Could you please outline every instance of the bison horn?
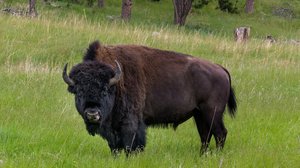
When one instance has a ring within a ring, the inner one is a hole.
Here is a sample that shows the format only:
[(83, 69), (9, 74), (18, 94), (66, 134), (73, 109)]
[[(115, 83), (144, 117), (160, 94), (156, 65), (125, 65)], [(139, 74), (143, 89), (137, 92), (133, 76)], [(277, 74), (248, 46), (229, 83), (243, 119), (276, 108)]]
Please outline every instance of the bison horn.
[(115, 70), (115, 76), (109, 80), (109, 86), (110, 86), (114, 85), (120, 81), (122, 73), (121, 67), (118, 61), (116, 59), (115, 61), (117, 65), (117, 68)]
[(74, 81), (72, 79), (71, 80), (67, 74), (67, 68), (68, 64), (69, 63), (65, 64), (62, 76), (64, 81), (66, 81), (64, 82), (70, 86), (73, 86), (74, 85)]

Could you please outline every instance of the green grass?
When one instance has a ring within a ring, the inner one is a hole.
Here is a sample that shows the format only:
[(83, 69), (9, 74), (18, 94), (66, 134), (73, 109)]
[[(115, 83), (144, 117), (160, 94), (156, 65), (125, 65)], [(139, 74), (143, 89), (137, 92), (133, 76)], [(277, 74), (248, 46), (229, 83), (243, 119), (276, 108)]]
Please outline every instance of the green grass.
[[(155, 4), (148, 2), (136, 1), (136, 13), (130, 23), (122, 23), (118, 20), (114, 21), (108, 21), (105, 15), (119, 15), (119, 4), (114, 1), (110, 1), (111, 7), (102, 11), (86, 8), (76, 5), (63, 10), (40, 6), (40, 17), (35, 19), (9, 16), (0, 14), (0, 147), (0, 167), (150, 167), (286, 167), (299, 167), (300, 145), (300, 105), (299, 101), (300, 89), (300, 46), (288, 44), (283, 41), (273, 45), (269, 46), (260, 38), (269, 32), (282, 39), (299, 39), (299, 20), (288, 20), (272, 16), (267, 12), (272, 9), (268, 1), (263, 1), (258, 4), (270, 6), (266, 12), (269, 19), (266, 25), (259, 21), (260, 13), (249, 16), (224, 14), (216, 11), (208, 12), (214, 5), (208, 6), (201, 13), (194, 12), (190, 15), (186, 27), (179, 28), (172, 26), (172, 6), (167, 6), (169, 2), (165, 1)], [(210, 152), (200, 158), (200, 141), (193, 119), (179, 126), (175, 133), (172, 129), (148, 128), (147, 133), (147, 146), (145, 152), (128, 158), (121, 154), (118, 158), (112, 158), (107, 144), (102, 138), (89, 136), (82, 120), (75, 109), (73, 96), (67, 93), (66, 87), (61, 78), (61, 70), (65, 62), (75, 64), (81, 61), (84, 52), (89, 43), (98, 38), (103, 44), (139, 44), (186, 53), (201, 57), (223, 65), (230, 70), (238, 101), (238, 111), (236, 119), (231, 119), (227, 113), (224, 120), (229, 133), (224, 150), (216, 152), (214, 140), (210, 146)], [(232, 29), (239, 23), (237, 19), (254, 27), (253, 37), (247, 44), (241, 45), (236, 44), (231, 37)], [(157, 11), (161, 8), (171, 14), (165, 15), (155, 11), (151, 16), (145, 12), (152, 10)], [(82, 15), (82, 10), (86, 10), (86, 17)], [(228, 24), (222, 23), (223, 18)], [(145, 17), (149, 18), (146, 22)]]

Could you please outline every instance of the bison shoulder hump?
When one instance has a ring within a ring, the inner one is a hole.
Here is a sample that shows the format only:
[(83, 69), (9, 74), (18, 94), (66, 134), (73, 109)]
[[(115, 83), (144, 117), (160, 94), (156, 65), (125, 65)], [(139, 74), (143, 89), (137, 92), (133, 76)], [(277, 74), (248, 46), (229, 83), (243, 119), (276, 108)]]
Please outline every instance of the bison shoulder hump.
[(98, 40), (93, 42), (89, 45), (89, 46), (87, 50), (83, 59), (83, 61), (92, 61), (96, 59), (97, 53), (100, 50), (101, 46), (100, 42)]

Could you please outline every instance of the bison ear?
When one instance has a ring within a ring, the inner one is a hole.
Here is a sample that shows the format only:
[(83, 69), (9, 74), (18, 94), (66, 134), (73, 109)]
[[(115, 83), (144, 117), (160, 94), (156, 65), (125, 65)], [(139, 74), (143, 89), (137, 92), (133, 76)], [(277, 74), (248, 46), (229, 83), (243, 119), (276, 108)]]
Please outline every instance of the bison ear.
[(97, 51), (98, 53), (101, 47), (101, 45), (99, 41), (94, 41), (94, 42), (90, 44), (88, 49), (87, 50), (83, 59), (83, 61), (92, 61), (96, 59), (97, 53)]

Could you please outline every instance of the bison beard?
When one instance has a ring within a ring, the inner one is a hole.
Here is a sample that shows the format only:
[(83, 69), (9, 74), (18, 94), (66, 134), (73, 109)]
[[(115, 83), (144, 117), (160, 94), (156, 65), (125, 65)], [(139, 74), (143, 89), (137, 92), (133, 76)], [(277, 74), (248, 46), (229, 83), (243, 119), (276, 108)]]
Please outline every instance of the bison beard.
[(75, 95), (75, 102), (77, 110), (84, 120), (88, 132), (92, 135), (98, 134), (108, 141), (108, 145), (113, 153), (117, 152), (124, 149), (127, 155), (134, 151), (142, 151), (146, 143), (146, 127), (158, 125), (161, 126), (167, 126), (171, 124), (176, 128), (180, 124), (192, 117), (194, 118), (202, 144), (201, 149), (201, 153), (206, 151), (212, 135), (214, 136), (218, 148), (223, 148), (226, 139), (227, 131), (223, 122), (223, 115), (226, 104), (232, 117), (234, 116), (237, 108), (235, 95), (231, 85), (231, 81), (229, 73), (226, 69), (219, 65), (184, 54), (150, 48), (143, 46), (128, 45), (108, 46), (102, 46), (98, 41), (94, 41), (88, 48), (82, 62), (72, 68), (69, 75), (67, 75), (67, 64), (63, 72), (63, 79), (68, 85), (68, 91)]

